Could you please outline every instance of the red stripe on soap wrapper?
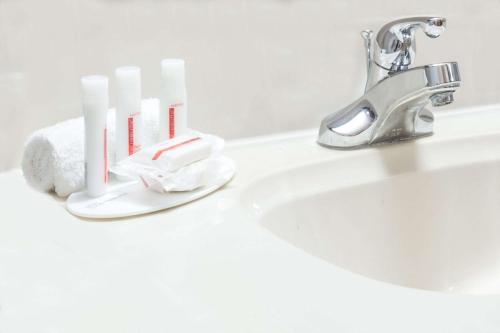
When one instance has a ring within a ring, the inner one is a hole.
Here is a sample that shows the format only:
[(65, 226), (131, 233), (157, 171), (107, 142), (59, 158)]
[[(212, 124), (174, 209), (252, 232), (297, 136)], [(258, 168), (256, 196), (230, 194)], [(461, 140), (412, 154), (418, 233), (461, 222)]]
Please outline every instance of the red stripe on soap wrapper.
[(143, 176), (139, 176), (143, 184), (146, 188), (149, 188), (149, 184), (147, 182), (144, 178)]
[(179, 147), (190, 143), (201, 139), (200, 137), (196, 137), (179, 143), (174, 145), (157, 151), (152, 158), (152, 160), (157, 160), (164, 152), (169, 151), (175, 149)]

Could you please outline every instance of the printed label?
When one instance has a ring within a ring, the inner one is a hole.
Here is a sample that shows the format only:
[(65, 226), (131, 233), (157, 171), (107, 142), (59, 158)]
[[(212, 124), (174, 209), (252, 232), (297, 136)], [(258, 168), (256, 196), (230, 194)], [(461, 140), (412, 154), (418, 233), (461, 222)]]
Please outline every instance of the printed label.
[(112, 201), (124, 196), (128, 194), (129, 193), (123, 192), (119, 192), (115, 193), (112, 193), (106, 194), (92, 201), (85, 206), (85, 208), (93, 209), (103, 205), (104, 204)]
[(128, 120), (128, 154), (129, 156), (133, 154), (134, 152), (134, 119), (133, 117), (129, 117)]
[(134, 127), (135, 121), (135, 117), (140, 113), (136, 113), (128, 117), (128, 154), (129, 156), (137, 152), (141, 149), (141, 145), (136, 144), (136, 143), (141, 141), (136, 137), (138, 134)]
[(169, 137), (170, 139), (175, 137), (175, 108), (176, 107), (172, 106), (170, 107), (169, 108)]

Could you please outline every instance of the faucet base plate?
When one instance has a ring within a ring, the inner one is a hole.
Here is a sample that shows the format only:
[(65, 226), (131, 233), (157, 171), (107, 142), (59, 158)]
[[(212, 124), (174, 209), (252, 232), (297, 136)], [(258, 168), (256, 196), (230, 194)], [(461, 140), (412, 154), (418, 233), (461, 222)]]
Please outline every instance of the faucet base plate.
[(343, 150), (345, 151), (362, 149), (369, 148), (375, 148), (393, 144), (396, 143), (400, 143), (411, 142), (423, 138), (432, 136), (434, 133), (432, 130), (431, 132), (423, 133), (411, 136), (405, 137), (401, 137), (393, 139), (389, 139), (384, 141), (380, 141), (369, 143), (360, 144), (351, 146), (339, 146), (332, 144), (328, 144), (317, 140), (317, 144), (325, 148), (336, 150)]

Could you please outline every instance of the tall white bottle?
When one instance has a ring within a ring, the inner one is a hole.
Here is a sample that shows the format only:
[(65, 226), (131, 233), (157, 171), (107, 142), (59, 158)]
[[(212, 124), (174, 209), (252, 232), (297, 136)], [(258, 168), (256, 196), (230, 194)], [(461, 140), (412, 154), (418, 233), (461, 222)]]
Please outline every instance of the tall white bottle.
[(118, 67), (115, 72), (116, 79), (117, 93), (116, 124), (116, 163), (140, 150), (142, 146), (142, 141), (141, 96), (141, 72), (140, 68), (132, 66)]
[(108, 107), (108, 78), (104, 76), (94, 75), (82, 77), (81, 82), (83, 102), (83, 111), (85, 126), (85, 138), (84, 142), (85, 146), (85, 181), (87, 194), (92, 197), (97, 197), (105, 194), (108, 180), (107, 134), (107, 130), (106, 123)]
[(162, 80), (160, 96), (159, 135), (160, 142), (184, 134), (187, 130), (187, 97), (185, 81), (185, 64), (183, 59), (165, 59), (161, 61)]

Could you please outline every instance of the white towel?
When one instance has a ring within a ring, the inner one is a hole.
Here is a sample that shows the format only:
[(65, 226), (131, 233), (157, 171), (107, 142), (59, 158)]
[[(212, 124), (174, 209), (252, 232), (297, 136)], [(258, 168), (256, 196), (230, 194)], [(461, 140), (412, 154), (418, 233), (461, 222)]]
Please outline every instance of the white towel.
[[(57, 195), (63, 197), (80, 190), (84, 187), (84, 124), (83, 117), (62, 122), (35, 132), (29, 137), (25, 146), (22, 162), (22, 168), (24, 176), (29, 184), (40, 191), (55, 191)], [(158, 142), (158, 121), (159, 101), (155, 99), (147, 99), (142, 101), (143, 141), (145, 147)], [(115, 110), (111, 108), (108, 114), (108, 156), (110, 165), (114, 165), (115, 155), (114, 143), (115, 137)]]

